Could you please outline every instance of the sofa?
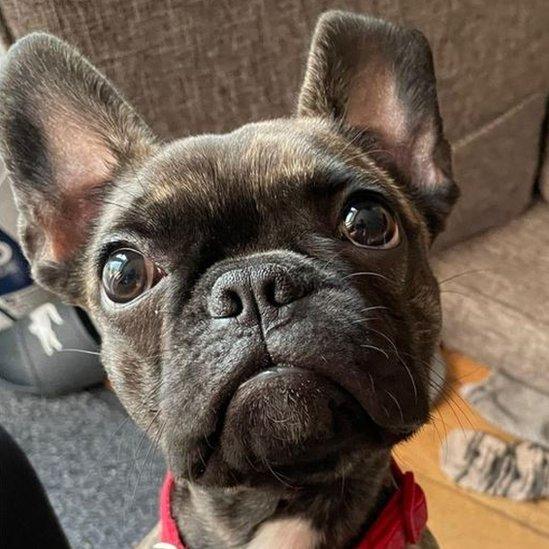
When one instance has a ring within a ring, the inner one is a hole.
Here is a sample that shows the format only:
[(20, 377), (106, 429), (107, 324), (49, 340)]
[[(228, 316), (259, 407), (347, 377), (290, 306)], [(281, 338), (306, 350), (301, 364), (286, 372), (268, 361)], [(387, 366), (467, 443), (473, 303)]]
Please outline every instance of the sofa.
[(433, 47), (442, 114), (454, 155), (454, 172), (463, 193), (445, 232), (433, 247), (434, 265), (441, 280), (444, 314), (443, 341), (496, 369), (502, 369), (549, 391), (549, 284), (549, 168), (545, 162), (547, 129), (546, 112), (549, 82), (549, 3), (545, 0), (529, 0), (525, 2), (378, 0), (298, 0), (229, 2), (176, 0), (81, 1), (53, 0), (2, 0), (0, 7), (0, 32), (5, 45), (32, 31), (47, 30), (78, 46), (122, 91), (160, 136), (166, 139), (197, 133), (226, 131), (248, 121), (290, 115), (294, 109), (311, 33), (320, 12), (334, 7), (372, 14), (422, 29)]

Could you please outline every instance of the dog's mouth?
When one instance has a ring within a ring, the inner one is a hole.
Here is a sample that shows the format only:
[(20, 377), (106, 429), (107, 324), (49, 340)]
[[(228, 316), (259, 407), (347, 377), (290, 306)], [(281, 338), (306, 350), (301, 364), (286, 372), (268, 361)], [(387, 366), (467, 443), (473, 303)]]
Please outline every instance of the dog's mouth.
[(209, 484), (218, 484), (221, 478), (231, 478), (232, 482), (240, 484), (277, 481), (300, 484), (327, 480), (341, 474), (366, 451), (374, 451), (387, 448), (411, 434), (412, 430), (392, 429), (378, 424), (351, 393), (336, 382), (316, 372), (286, 364), (282, 364), (257, 373), (240, 384), (220, 414), (218, 428), (207, 440), (207, 456), (202, 448), (199, 467), (195, 470), (194, 480)]

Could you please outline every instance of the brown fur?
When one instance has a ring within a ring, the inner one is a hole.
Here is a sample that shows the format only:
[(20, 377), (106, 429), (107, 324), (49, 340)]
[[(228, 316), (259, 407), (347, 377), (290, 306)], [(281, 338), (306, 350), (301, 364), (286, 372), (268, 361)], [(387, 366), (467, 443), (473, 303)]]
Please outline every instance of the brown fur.
[[(88, 310), (103, 334), (102, 358), (112, 383), (131, 416), (163, 450), (177, 484), (172, 510), (188, 545), (199, 548), (241, 546), (278, 535), (289, 524), (293, 537), (311, 546), (342, 547), (354, 541), (374, 519), (393, 489), (388, 467), (391, 447), (417, 430), (428, 417), (431, 367), (441, 323), (438, 287), (427, 262), (428, 251), (457, 196), (438, 109), (430, 50), (422, 35), (370, 18), (332, 11), (321, 18), (314, 38), (296, 117), (247, 125), (227, 135), (204, 135), (161, 145), (102, 75), (67, 45), (48, 35), (30, 35), (11, 48), (0, 76), (0, 128), (4, 153), (20, 209), (22, 241), (38, 282)], [(362, 249), (345, 240), (338, 228), (342, 210), (351, 198), (366, 193), (389, 205), (398, 220), (403, 240), (393, 250)], [(145, 294), (124, 306), (110, 302), (102, 289), (101, 272), (111, 250), (123, 247), (135, 247), (168, 275)], [(282, 301), (274, 308), (263, 293), (272, 284)], [(234, 292), (240, 292), (242, 311), (226, 313)]]

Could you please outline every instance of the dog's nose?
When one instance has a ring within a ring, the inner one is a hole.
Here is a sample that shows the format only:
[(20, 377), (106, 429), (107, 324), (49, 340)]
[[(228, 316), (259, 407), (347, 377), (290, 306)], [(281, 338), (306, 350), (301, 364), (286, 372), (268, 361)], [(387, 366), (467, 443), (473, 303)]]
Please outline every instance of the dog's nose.
[(237, 318), (242, 321), (262, 318), (270, 314), (276, 314), (278, 310), (305, 296), (309, 292), (305, 283), (297, 274), (293, 274), (285, 266), (270, 263), (261, 265), (235, 269), (224, 273), (217, 279), (213, 286), (209, 297), (208, 306), (211, 317), (216, 318)]

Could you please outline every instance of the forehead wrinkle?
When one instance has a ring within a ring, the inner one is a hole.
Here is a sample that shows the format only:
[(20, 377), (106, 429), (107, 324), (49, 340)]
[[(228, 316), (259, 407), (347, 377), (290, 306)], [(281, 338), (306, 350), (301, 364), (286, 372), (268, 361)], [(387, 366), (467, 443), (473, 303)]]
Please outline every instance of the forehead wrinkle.
[(250, 144), (246, 149), (242, 158), (244, 170), (250, 170), (252, 177), (253, 190), (261, 190), (271, 187), (277, 188), (281, 180), (290, 180), (296, 177), (311, 177), (314, 172), (316, 164), (316, 159), (311, 150), (311, 143), (302, 135), (282, 135), (278, 133), (265, 133), (261, 132), (254, 135), (250, 140)]
[(202, 208), (213, 211), (216, 205), (218, 194), (214, 186), (218, 180), (218, 170), (215, 160), (215, 155), (198, 147), (186, 147), (185, 139), (167, 147), (162, 156), (148, 170), (151, 177), (146, 206), (153, 212), (162, 213), (169, 209), (173, 210), (176, 205), (183, 205), (187, 208)]
[[(303, 135), (290, 135), (280, 132), (274, 123), (260, 123), (244, 127), (229, 134), (215, 137), (215, 147), (210, 147), (206, 155), (202, 151), (194, 157), (202, 156), (202, 162), (198, 165), (194, 161), (191, 167), (187, 164), (179, 172), (192, 168), (196, 168), (194, 179), (201, 179), (200, 186), (205, 192), (201, 199), (195, 201), (195, 206), (214, 215), (218, 211), (228, 207), (233, 208), (246, 203), (253, 206), (257, 212), (261, 214), (272, 210), (277, 200), (287, 198), (292, 191), (292, 185), (296, 186), (299, 180), (307, 180), (314, 172), (318, 157), (311, 153), (311, 147)], [(192, 194), (194, 198), (199, 199), (199, 192), (195, 189)], [(184, 197), (179, 194), (173, 194), (176, 200)]]

